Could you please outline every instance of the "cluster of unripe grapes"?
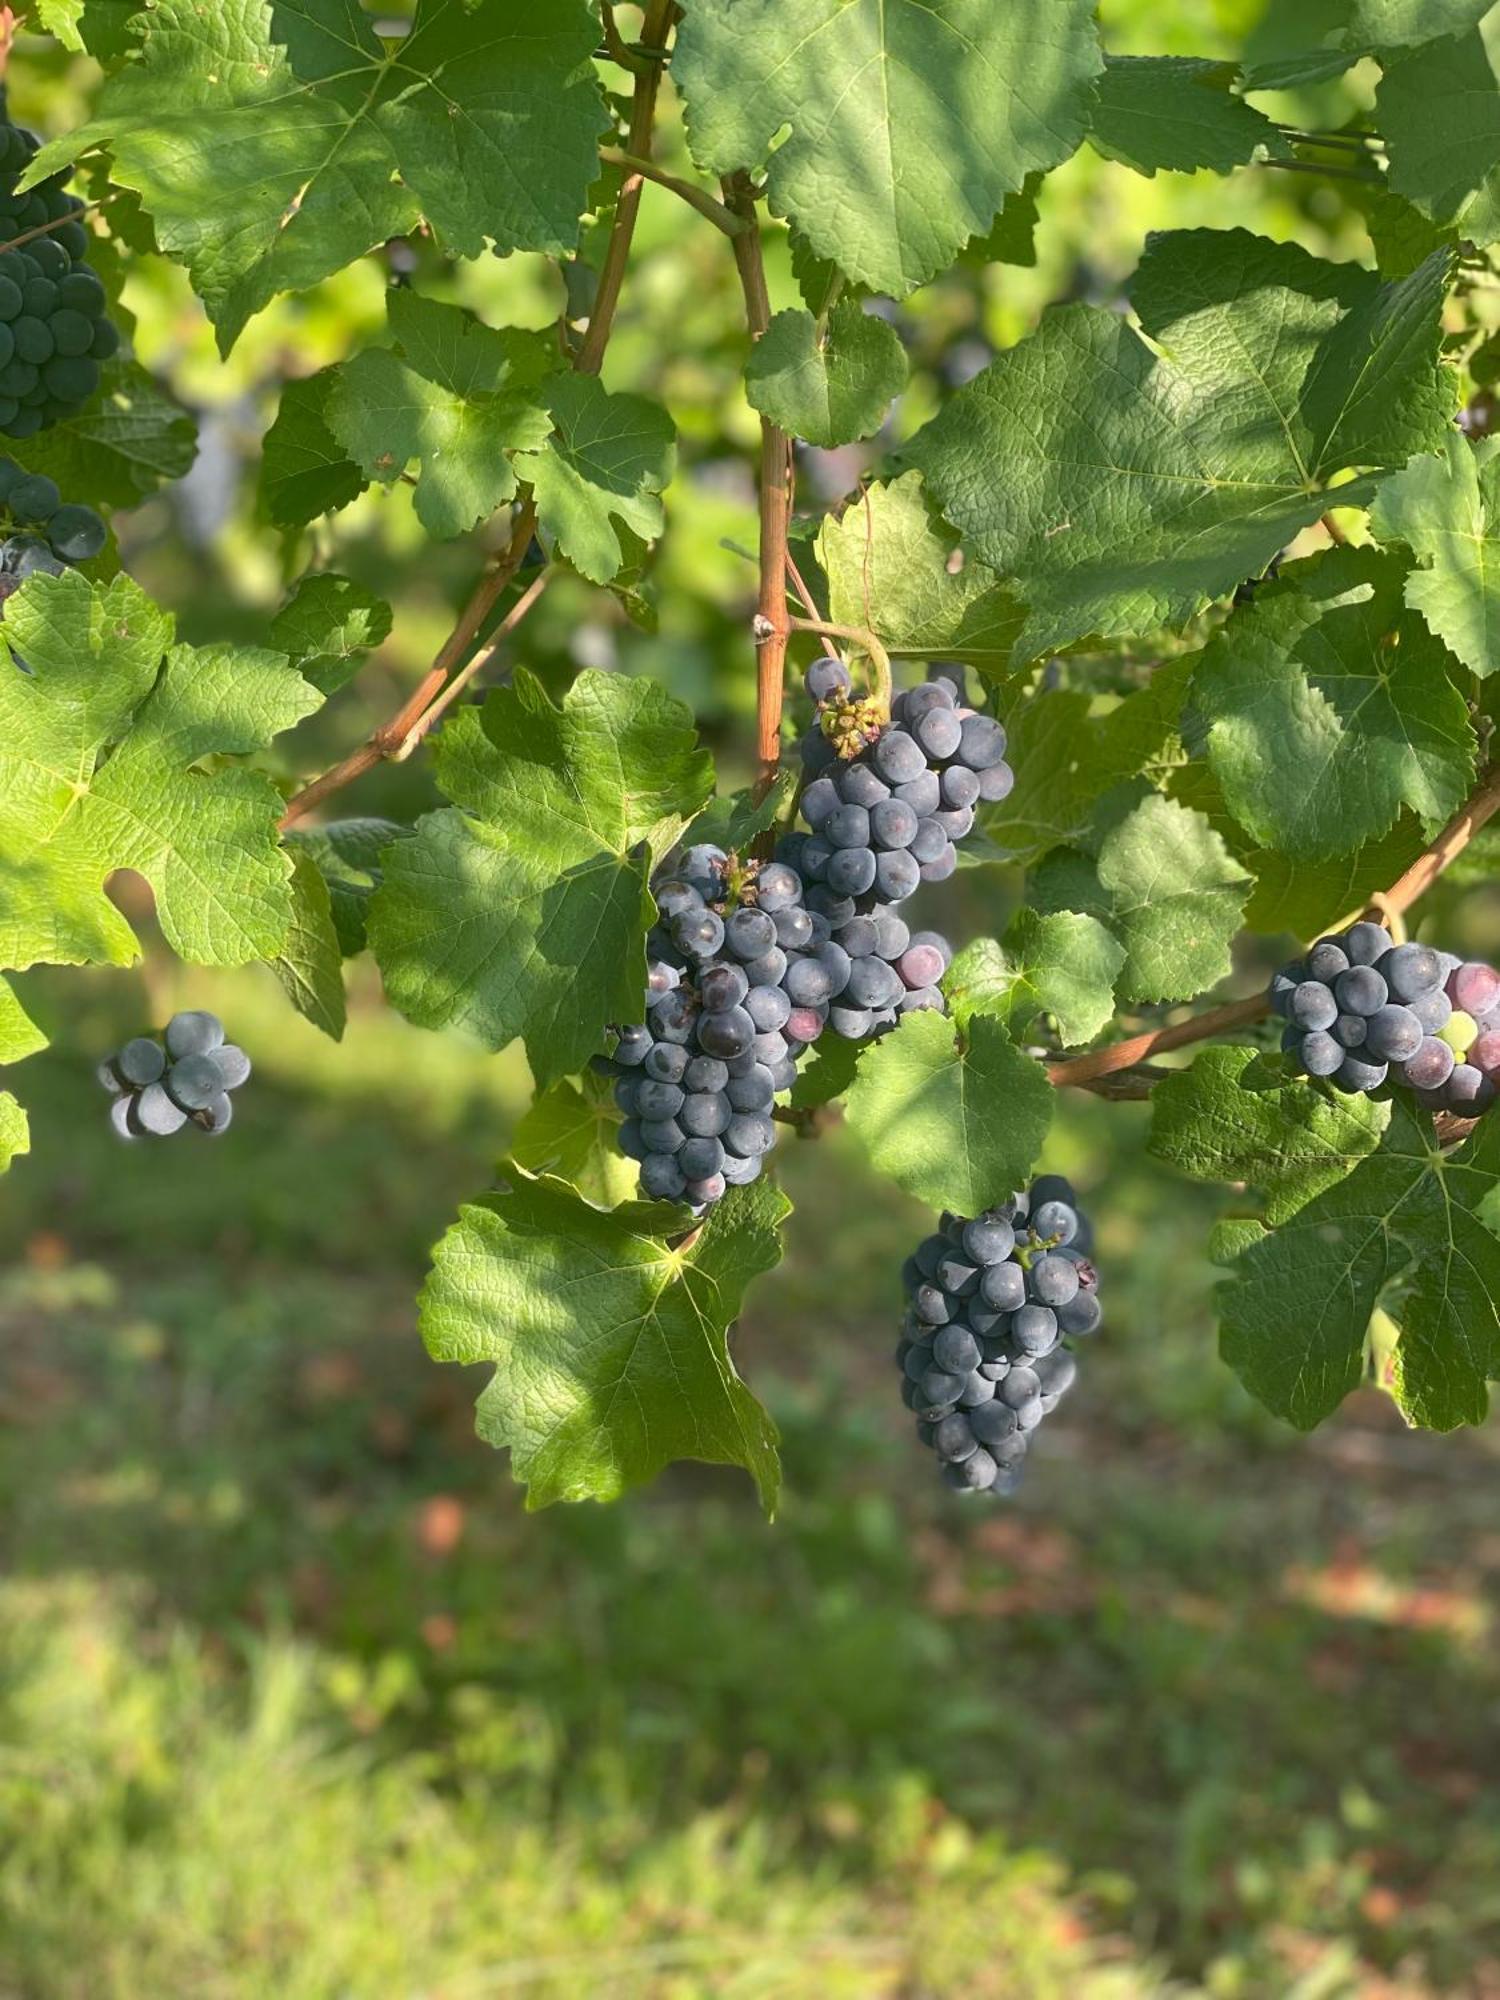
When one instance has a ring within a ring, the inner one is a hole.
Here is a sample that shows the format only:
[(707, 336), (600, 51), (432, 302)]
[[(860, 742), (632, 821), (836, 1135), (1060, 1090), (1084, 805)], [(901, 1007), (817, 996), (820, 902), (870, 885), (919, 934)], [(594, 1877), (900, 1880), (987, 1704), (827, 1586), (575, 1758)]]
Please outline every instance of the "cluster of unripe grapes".
[(52, 478), (27, 472), (7, 458), (0, 458), (0, 512), (8, 516), (12, 531), (0, 535), (0, 606), (34, 573), (60, 574), (66, 569), (94, 559), (104, 548), (108, 533), (103, 520), (91, 507), (63, 502), (60, 490)]
[(78, 412), (99, 387), (101, 365), (117, 351), (120, 337), (108, 315), (105, 288), (86, 261), (90, 238), (82, 223), (83, 203), (63, 191), (66, 174), (56, 174), (23, 194), (16, 187), (40, 144), (33, 133), (0, 119), (0, 253), (0, 430), (23, 439)]
[(251, 1075), (251, 1062), (242, 1049), (227, 1043), (222, 1022), (210, 1012), (195, 1010), (176, 1013), (161, 1038), (139, 1035), (98, 1066), (98, 1081), (112, 1095), (111, 1122), (120, 1138), (169, 1137), (191, 1123), (211, 1137), (221, 1136), (232, 1122), (231, 1096)]
[(846, 726), (868, 708), (854, 702), (844, 663), (822, 658), (805, 675), (819, 720), (813, 736), (824, 749), (803, 754), (819, 770), (802, 793), (801, 812), (810, 830), (782, 835), (769, 862), (746, 861), (710, 843), (689, 848), (653, 884), (659, 918), (650, 935), (646, 1020), (619, 1028), (603, 1067), (614, 1077), (623, 1152), (639, 1162), (643, 1193), (704, 1209), (732, 1186), (754, 1180), (775, 1141), (774, 1104), (795, 1080), (797, 1061), (827, 1030), (856, 1043), (881, 1034), (912, 1010), (945, 1008), (939, 984), (953, 953), (940, 933), (912, 930), (896, 909), (924, 880), (942, 880), (953, 871), (953, 842), (970, 830), (975, 802), (1011, 788), (1002, 727), (963, 705), (955, 668), (895, 698), (890, 724)]
[(1415, 943), (1396, 944), (1384, 926), (1366, 920), (1314, 944), (1305, 957), (1279, 970), (1271, 982), (1270, 1005), (1285, 1022), (1282, 1048), (1304, 1073), (1350, 1093), (1375, 1093), (1403, 1083), (1426, 1109), (1473, 1117), (1490, 1106), (1500, 1082), (1500, 974), (1491, 966)]
[(894, 1358), (903, 1375), (902, 1399), (916, 1417), (919, 1439), (939, 1457), (945, 1482), (959, 1492), (1012, 1492), (1032, 1435), (1074, 1383), (1077, 1362), (1065, 1342), (1094, 1333), (1102, 1322), (1097, 1274), (1090, 1259), (1091, 1235), (1070, 1184), (1060, 1176), (1041, 1176), (1029, 1189), (973, 1219), (947, 1214), (902, 1267), (908, 1307)]

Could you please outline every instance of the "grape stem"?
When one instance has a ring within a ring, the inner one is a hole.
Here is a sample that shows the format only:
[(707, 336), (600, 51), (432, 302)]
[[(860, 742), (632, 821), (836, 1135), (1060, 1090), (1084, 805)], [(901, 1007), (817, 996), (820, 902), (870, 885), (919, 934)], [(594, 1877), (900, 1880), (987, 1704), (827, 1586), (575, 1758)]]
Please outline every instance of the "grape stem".
[(601, 0), (601, 10), (604, 45), (608, 58), (637, 77), (643, 76), (655, 66), (650, 58), (631, 48), (623, 39), (615, 16), (613, 0)]
[[(1268, 998), (1264, 993), (1217, 1007), (1180, 1022), (1160, 1027), (1048, 1066), (1049, 1080), (1054, 1084), (1097, 1089), (1103, 1080), (1133, 1068), (1155, 1053), (1183, 1047), (1259, 1021), (1269, 1014)], [(1437, 881), (1485, 824), (1500, 810), (1500, 761), (1490, 767), (1475, 791), (1418, 859), (1388, 889), (1371, 898), (1365, 907), (1385, 916), (1401, 917)]]
[(69, 222), (79, 221), (85, 215), (99, 211), (103, 205), (102, 199), (94, 199), (63, 215), (47, 220), (24, 231), (0, 244), (0, 252), (11, 250), (23, 246), (29, 242), (51, 234)]
[(442, 689), (407, 731), (396, 749), (388, 753), (391, 761), (400, 762), (409, 758), (466, 687), (492, 662), (509, 636), (521, 624), (556, 573), (549, 568), (541, 571), (511, 607), (489, 640)]
[(599, 157), (604, 164), (623, 168), (634, 174), (653, 181), (672, 192), (703, 215), (725, 234), (732, 237), (742, 234), (751, 226), (743, 216), (737, 215), (705, 190), (649, 161), (618, 148), (606, 146), (600, 148)]
[[(485, 570), (421, 683), (388, 721), (375, 730), (363, 745), (297, 792), (288, 802), (279, 823), (284, 832), (324, 801), (384, 761), (410, 755), (407, 740), (442, 693), (451, 673), (468, 655), (488, 619), (525, 558), (538, 525), (535, 501), (528, 495), (515, 515), (509, 544)], [(598, 374), (611, 333), (638, 213), (643, 176), (636, 170), (627, 175), (620, 192), (587, 331), (573, 364), (579, 373)], [(657, 63), (636, 75), (627, 150), (640, 161), (649, 155), (661, 69)], [(651, 0), (645, 17), (644, 39), (655, 46), (662, 43), (677, 17), (676, 0)], [(507, 636), (541, 593), (533, 586), (517, 603), (502, 630)]]
[(793, 617), (787, 621), (793, 632), (809, 632), (844, 640), (860, 649), (866, 656), (870, 664), (871, 692), (885, 718), (889, 717), (894, 688), (891, 660), (886, 648), (874, 633), (866, 628), (843, 625), (817, 619)]
[[(786, 656), (789, 628), (786, 606), (790, 529), (793, 495), (793, 457), (790, 437), (767, 419), (762, 418), (759, 484), (759, 587), (755, 634), (757, 653), (757, 797), (765, 797), (775, 781), (779, 765)], [(722, 187), (727, 207), (747, 225), (732, 241), (752, 342), (758, 341), (770, 326), (771, 314), (754, 188), (749, 175), (741, 171), (724, 179)]]

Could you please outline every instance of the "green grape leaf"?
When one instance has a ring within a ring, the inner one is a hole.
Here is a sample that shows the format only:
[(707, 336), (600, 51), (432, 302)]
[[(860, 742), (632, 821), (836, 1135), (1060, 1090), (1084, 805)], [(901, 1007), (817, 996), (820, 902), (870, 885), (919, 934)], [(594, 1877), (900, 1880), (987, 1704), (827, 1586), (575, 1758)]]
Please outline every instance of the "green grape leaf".
[(1484, 245), (1500, 237), (1500, 18), (1491, 11), (1484, 23), (1467, 34), (1432, 40), (1386, 63), (1377, 94), (1375, 120), (1386, 137), (1389, 156), (1388, 183), (1428, 218)]
[(997, 576), (974, 558), (950, 571), (956, 541), (925, 504), (921, 474), (911, 471), (889, 484), (873, 483), (838, 516), (826, 516), (817, 539), (817, 552), (828, 579), (830, 617), (834, 622), (873, 629), (894, 657), (959, 659), (993, 675), (1006, 672), (1025, 613)]
[(797, 1111), (817, 1109), (845, 1096), (857, 1073), (860, 1045), (835, 1033), (825, 1033), (801, 1061), (789, 1097), (790, 1108)]
[(672, 76), (685, 97), (689, 144), (700, 165), (717, 173), (767, 166), (771, 207), (792, 222), (816, 254), (872, 289), (902, 297), (950, 264), (970, 238), (987, 234), (1006, 196), (1021, 190), (1028, 174), (1060, 165), (1085, 137), (1093, 80), (1101, 67), (1092, 0), (1015, 0), (1001, 9), (984, 0), (695, 0), (679, 30)]
[(1346, 39), (1349, 46), (1363, 52), (1397, 48), (1424, 43), (1437, 38), (1458, 35), (1477, 24), (1493, 5), (1493, 0), (1350, 0)]
[(29, 1017), (10, 984), (0, 977), (0, 1065), (14, 1065), (47, 1046), (47, 1037)]
[(990, 230), (973, 238), (960, 254), (959, 263), (979, 269), (994, 262), (1025, 268), (1034, 268), (1037, 262), (1035, 233), (1039, 223), (1038, 195), (1046, 174), (1035, 172), (1028, 175), (1020, 191), (1007, 195)]
[(1278, 853), (1270, 849), (1252, 850), (1241, 857), (1257, 881), (1245, 914), (1246, 927), (1261, 934), (1288, 932), (1300, 939), (1314, 940), (1339, 920), (1367, 903), (1371, 893), (1395, 881), (1416, 858), (1425, 844), (1420, 825), (1410, 813), (1403, 813), (1391, 830), (1349, 853), (1316, 861), (1297, 854)]
[(1455, 432), (1447, 441), (1443, 456), (1419, 456), (1384, 481), (1371, 509), (1370, 526), (1378, 540), (1405, 543), (1420, 564), (1406, 577), (1405, 600), (1467, 668), (1482, 678), (1500, 664), (1500, 438), (1486, 438), (1473, 445)]
[(139, 0), (37, 0), (37, 23), (73, 53), (88, 52), (103, 64), (119, 60), (129, 52), (133, 39), (128, 25), (140, 11)]
[(1153, 1089), (1149, 1151), (1194, 1181), (1250, 1185), (1266, 1196), (1266, 1221), (1276, 1226), (1343, 1179), (1376, 1150), (1389, 1121), (1389, 1106), (1366, 1097), (1319, 1090), (1300, 1077), (1287, 1082), (1263, 1056), (1245, 1046), (1216, 1046), (1203, 1050), (1189, 1068), (1167, 1076)]
[(276, 840), (282, 800), (268, 777), (238, 765), (199, 769), (209, 756), (255, 751), (318, 707), (322, 698), (275, 653), (229, 646), (173, 646), (171, 621), (125, 576), (95, 587), (73, 572), (58, 577), (34, 576), (6, 604), (1, 637), (32, 671), (0, 673), (0, 965), (22, 967), (38, 961), (130, 963), (139, 953), (135, 935), (104, 889), (113, 871), (131, 868), (150, 882), (162, 931), (176, 954), (195, 963), (232, 965), (275, 956), (291, 922), (290, 861)]
[(1047, 856), (1028, 879), (1029, 901), (1041, 912), (1076, 911), (1099, 918), (1125, 949), (1125, 957), (1115, 988), (1123, 999), (1146, 1002), (1191, 998), (1226, 976), (1231, 967), (1229, 944), (1237, 929), (1251, 882), (1204, 815), (1153, 792), (1106, 826), (1092, 853), (1063, 848)]
[(618, 1136), (622, 1120), (612, 1101), (609, 1086), (586, 1072), (581, 1085), (565, 1078), (538, 1095), (516, 1128), (512, 1145), (513, 1159), (531, 1174), (551, 1174), (563, 1180), (595, 1208), (612, 1209), (631, 1199), (637, 1192), (637, 1167), (619, 1151)]
[(24, 441), (7, 439), (8, 454), (30, 471), (53, 478), (65, 495), (84, 495), (95, 507), (132, 508), (164, 485), (182, 477), (192, 466), (197, 450), (197, 428), (193, 418), (137, 364), (120, 355), (104, 367), (99, 393), (80, 411)]
[(961, 1031), (975, 1014), (984, 1014), (1005, 1021), (1014, 976), (1001, 943), (993, 937), (978, 937), (958, 951), (941, 982), (951, 1018)]
[(786, 816), (800, 788), (802, 774), (795, 764), (783, 762), (766, 794), (757, 798), (758, 787), (712, 799), (683, 836), (683, 846), (705, 843), (717, 844), (729, 852), (747, 853), (758, 834), (768, 831)]
[(493, 330), (462, 309), (402, 289), (389, 294), (389, 330), (397, 346), (369, 348), (338, 368), (323, 411), (330, 432), (367, 478), (393, 484), (413, 461), (419, 465), (415, 501), (417, 515), (434, 539), (448, 539), (469, 530), (515, 496), (517, 481), (512, 455), (536, 448), (550, 435), (551, 420), (537, 386), (549, 358), (541, 336)]
[(1451, 680), (1452, 656), (1403, 601), (1404, 565), (1380, 551), (1345, 547), (1287, 567), (1226, 622), (1203, 652), (1191, 689), (1195, 710), (1207, 721), (1207, 756), (1229, 810), (1258, 844), (1312, 860), (1353, 849), (1388, 829), (1407, 805), (1433, 833), (1461, 803), (1472, 783), (1477, 743), (1463, 697)]
[(294, 850), (291, 886), (292, 919), (284, 942), (270, 964), (293, 1007), (335, 1042), (342, 1039), (347, 1023), (347, 1006), (342, 974), (342, 951), (333, 918), (329, 887), (310, 853)]
[(371, 900), (368, 928), (390, 1002), (420, 1027), (463, 1026), (496, 1049), (523, 1036), (533, 1075), (541, 1086), (582, 1069), (608, 1024), (640, 1019), (646, 982), (645, 931), (655, 915), (647, 887), (652, 865), (670, 848), (713, 791), (711, 760), (696, 747), (690, 712), (652, 681), (586, 671), (556, 708), (534, 675), (518, 669), (512, 684), (452, 718), (435, 738), (434, 767), (438, 783), (455, 805), (422, 818), (413, 837), (384, 851), (384, 879)]
[(662, 406), (642, 396), (607, 393), (595, 377), (573, 373), (559, 376), (547, 384), (542, 396), (555, 428), (541, 449), (517, 455), (517, 470), (532, 486), (542, 530), (586, 579), (602, 585), (612, 581), (628, 558), (612, 521), (619, 519), (628, 531), (649, 542), (661, 533), (664, 519), (660, 495), (673, 476), (676, 441), (673, 423)]
[(382, 879), (381, 854), (395, 842), (413, 838), (412, 828), (378, 818), (359, 818), (332, 822), (319, 827), (293, 829), (284, 837), (293, 854), (308, 853), (322, 875), (329, 891), (330, 911), (342, 955), (349, 958), (365, 950), (367, 943), (366, 927), (369, 900)]
[[(1039, 329), (961, 389), (907, 448), (936, 501), (978, 558), (1012, 579), (1031, 610), (1014, 651), (1019, 663), (1094, 634), (1109, 638), (1181, 625), (1265, 566), (1329, 505), (1327, 482), (1346, 470), (1390, 467), (1445, 438), (1456, 402), (1451, 379), (1438, 361), (1448, 258), (1440, 253), (1395, 286), (1356, 266), (1323, 264), (1292, 244), (1274, 244), (1237, 230), (1164, 234), (1150, 241), (1130, 291), (1144, 338), (1114, 310), (1070, 304), (1047, 312)], [(1342, 487), (1339, 505), (1364, 501), (1366, 485)]]
[(1141, 775), (1158, 783), (1181, 764), (1183, 754), (1178, 734), (1180, 712), (1193, 665), (1193, 655), (1156, 667), (1148, 683), (1125, 697), (1106, 713), (1092, 714), (1090, 697), (1077, 690), (1048, 691), (1038, 698), (1013, 685), (1001, 690), (995, 706), (1009, 733), (1008, 759), (1017, 777), (1012, 791), (1002, 804), (982, 809), (979, 822), (986, 838), (1011, 859), (1031, 862), (1056, 846), (1086, 843), (1098, 802), (1114, 788)]
[(383, 643), (392, 628), (392, 607), (357, 582), (331, 571), (303, 575), (292, 595), (273, 620), (268, 635), (272, 647), (289, 654), (302, 677), (327, 697), (346, 684), (358, 671), (366, 654)]
[(943, 982), (955, 1016), (961, 1023), (978, 1010), (1002, 1020), (1014, 1035), (1024, 1035), (1039, 1015), (1052, 1017), (1064, 1048), (1088, 1042), (1108, 1024), (1114, 1013), (1114, 982), (1125, 960), (1125, 949), (1096, 917), (1067, 911), (1044, 914), (1023, 905), (1007, 928), (1003, 948), (981, 938), (958, 955)]
[(747, 397), (754, 409), (791, 436), (816, 446), (832, 447), (871, 437), (880, 429), (891, 404), (907, 383), (908, 364), (901, 338), (887, 322), (863, 311), (857, 302), (842, 299), (835, 307), (821, 336), (812, 312), (797, 310), (779, 311), (752, 349), (746, 369)]
[(1129, 57), (1108, 55), (1089, 132), (1090, 144), (1105, 157), (1119, 161), (1150, 177), (1161, 171), (1209, 170), (1223, 174), (1259, 159), (1292, 157), (1292, 147), (1274, 123), (1233, 93), (1238, 73), (1232, 64), (1178, 56)]
[(140, 53), (104, 82), (93, 122), (44, 148), (29, 173), (34, 182), (101, 146), (110, 150), (114, 181), (138, 193), (164, 253), (185, 264), (226, 353), (250, 317), (281, 292), (306, 290), (381, 243), (426, 222), (457, 255), (477, 258), (487, 246), (558, 253), (574, 249), (597, 166), (596, 142), (606, 117), (590, 63), (599, 24), (584, 0), (551, 0), (542, 17), (524, 0), (488, 0), (482, 9), (457, 0), (418, 0), (410, 31), (400, 43), (383, 44), (369, 13), (346, 0), (234, 0), (206, 10), (198, 0), (157, 0), (137, 18)]
[(1376, 265), (1387, 279), (1407, 276), (1435, 251), (1444, 250), (1456, 255), (1461, 244), (1457, 232), (1438, 225), (1382, 181), (1372, 185), (1354, 184), (1349, 188), (1350, 198), (1363, 216), (1374, 248)]
[(1396, 1100), (1382, 1144), (1351, 1172), (1244, 1251), (1220, 1292), (1221, 1352), (1253, 1396), (1298, 1429), (1311, 1429), (1328, 1416), (1361, 1379), (1368, 1326), (1388, 1283), (1401, 1279), (1405, 1297), (1388, 1308), (1401, 1325), (1395, 1372), (1397, 1396), (1410, 1422), (1441, 1431), (1482, 1421), (1488, 1408), (1487, 1381), (1500, 1373), (1500, 1243), (1480, 1215), (1500, 1173), (1500, 1121), (1482, 1120), (1469, 1140), (1449, 1155), (1438, 1149), (1431, 1122)]
[(897, 1027), (864, 1053), (846, 1099), (847, 1118), (877, 1170), (926, 1204), (974, 1216), (1025, 1183), (1050, 1129), (1055, 1097), (1042, 1065), (1016, 1047), (1001, 1023), (984, 1014), (971, 1014), (957, 1039), (953, 1023), (934, 1011), (909, 1012)]
[(464, 1208), (439, 1245), (419, 1302), (421, 1330), (429, 1351), (439, 1361), (494, 1363), (494, 1375), (477, 1403), (479, 1436), (509, 1453), (531, 1510), (562, 1500), (613, 1500), (681, 1458), (745, 1467), (767, 1513), (774, 1514), (781, 1487), (775, 1425), (735, 1371), (726, 1340), (750, 1281), (780, 1261), (780, 1229), (791, 1207), (768, 1181), (731, 1191), (695, 1230), (687, 1211), (638, 1202), (603, 1214), (559, 1180), (534, 1179), (517, 1169), (508, 1187)]
[(15, 1158), (27, 1154), (30, 1150), (29, 1127), (26, 1113), (12, 1094), (0, 1091), (0, 1173), (7, 1171)]
[(339, 372), (331, 367), (303, 380), (289, 383), (282, 392), (278, 415), (265, 436), (259, 482), (260, 495), (270, 521), (280, 528), (295, 528), (348, 505), (365, 490), (367, 482), (328, 426), (327, 406)]

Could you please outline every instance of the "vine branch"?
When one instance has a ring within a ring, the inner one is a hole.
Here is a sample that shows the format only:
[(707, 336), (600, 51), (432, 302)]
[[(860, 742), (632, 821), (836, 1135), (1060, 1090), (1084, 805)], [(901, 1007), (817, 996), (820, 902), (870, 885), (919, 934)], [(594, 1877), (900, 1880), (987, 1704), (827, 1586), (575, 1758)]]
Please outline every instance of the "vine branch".
[(790, 631), (815, 633), (844, 640), (859, 647), (869, 658), (872, 669), (872, 685), (882, 708), (888, 716), (893, 693), (893, 672), (889, 653), (873, 631), (866, 628), (833, 623), (816, 618), (790, 617), (787, 621)]
[[(757, 622), (757, 793), (763, 797), (775, 780), (780, 760), (780, 736), (789, 627), (786, 602), (793, 478), (792, 441), (776, 426), (763, 417), (759, 486), (760, 546)], [(770, 325), (771, 313), (753, 186), (748, 175), (742, 172), (726, 178), (722, 184), (727, 207), (747, 225), (732, 241), (752, 341), (759, 341)]]
[(648, 160), (616, 147), (600, 147), (599, 157), (603, 163), (622, 168), (636, 175), (653, 181), (677, 195), (703, 215), (725, 234), (734, 237), (744, 233), (750, 225), (744, 217), (737, 215), (705, 190)]
[[(1155, 1053), (1183, 1047), (1262, 1020), (1269, 1012), (1268, 998), (1263, 994), (1223, 1005), (1174, 1024), (1150, 1030), (1048, 1067), (1049, 1080), (1055, 1085), (1096, 1088), (1102, 1080), (1134, 1067)], [(1419, 858), (1387, 890), (1370, 899), (1365, 907), (1396, 915), (1404, 914), (1440, 877), (1487, 822), (1500, 810), (1500, 763), (1493, 763), (1471, 796)]]
[[(351, 754), (294, 794), (278, 823), (284, 832), (325, 800), (384, 761), (406, 758), (449, 703), (441, 698), (450, 675), (468, 655), (487, 620), (525, 558), (538, 524), (534, 500), (527, 496), (517, 514), (508, 546), (482, 575), (423, 680), (392, 717)], [(637, 169), (622, 184), (586, 334), (572, 364), (579, 373), (598, 374), (612, 329), (638, 213), (643, 174)], [(654, 61), (635, 76), (628, 149), (642, 164), (649, 152), (661, 71)], [(534, 584), (517, 602), (489, 648), (461, 677), (465, 685), (542, 594)], [(651, 0), (645, 18), (645, 40), (654, 44), (663, 42), (677, 16), (676, 0)], [(429, 721), (425, 719), (435, 703), (439, 705)]]

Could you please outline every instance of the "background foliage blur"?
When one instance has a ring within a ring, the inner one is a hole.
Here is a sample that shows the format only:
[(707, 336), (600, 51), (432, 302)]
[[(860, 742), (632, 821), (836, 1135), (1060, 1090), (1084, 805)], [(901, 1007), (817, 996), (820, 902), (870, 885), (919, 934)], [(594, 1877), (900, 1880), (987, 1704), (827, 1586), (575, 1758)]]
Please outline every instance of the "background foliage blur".
[[(1373, 1393), (1309, 1442), (1257, 1414), (1214, 1356), (1206, 1225), (1227, 1205), (1145, 1159), (1143, 1108), (1067, 1100), (1048, 1165), (1074, 1175), (1096, 1215), (1113, 1313), (1072, 1401), (1004, 1507), (951, 1505), (912, 1440), (889, 1373), (899, 1251), (921, 1214), (867, 1176), (845, 1136), (782, 1148), (796, 1219), (786, 1266), (754, 1294), (735, 1351), (786, 1434), (790, 1499), (768, 1530), (742, 1476), (688, 1467), (619, 1507), (525, 1516), (502, 1463), (472, 1438), (473, 1376), (427, 1363), (411, 1305), (429, 1244), (506, 1147), (529, 1088), (520, 1057), (416, 1032), (382, 1009), (374, 972), (356, 965), (350, 1034), (337, 1049), (292, 1013), (265, 974), (210, 978), (156, 953), (136, 973), (37, 975), (18, 984), (55, 1045), (16, 1079), (35, 1133), (0, 1202), (0, 1996), (111, 1996), (839, 1996), (1428, 1995), (1500, 1993), (1500, 1660), (1496, 1647), (1495, 1432), (1412, 1438)], [(606, 594), (562, 583), (529, 620), (517, 655), (559, 687), (583, 664), (654, 673), (695, 706), (727, 785), (744, 777), (750, 742), (754, 427), (741, 398), (738, 293), (723, 241), (652, 187), (605, 380), (665, 398), (684, 441), (665, 541), (646, 582), (658, 629), (633, 627)], [(127, 289), (142, 356), (200, 416), (203, 452), (189, 479), (118, 526), (125, 561), (192, 638), (256, 637), (307, 557), (257, 520), (254, 465), (280, 386), (379, 331), (386, 272), (375, 259), (260, 316), (224, 364), (179, 272), (142, 257)], [(1114, 301), (1151, 228), (1242, 225), (1334, 256), (1369, 257), (1358, 188), (1310, 173), (1143, 179), (1085, 152), (1046, 184), (1032, 265), (959, 270), (894, 314), (915, 368), (887, 440), (802, 466), (802, 506), (824, 506), (1057, 297)], [(477, 571), (472, 545), (428, 546), (400, 488), (340, 515), (320, 555), (396, 600), (394, 637), (356, 681), (292, 739), (281, 775), (304, 778), (357, 742), (423, 670)], [(259, 1065), (226, 1146), (113, 1147), (90, 1071), (100, 1050), (188, 1003), (218, 1007)], [(1317, 2), (1111, 0), (1102, 9), (1113, 48), (1263, 58), (1305, 43)], [(503, 323), (549, 326), (564, 301), (560, 274), (538, 257), (449, 268), (419, 245), (413, 282)], [(24, 35), (10, 69), (12, 112), (50, 135), (83, 116), (93, 72)], [(1446, 938), (1493, 953), (1500, 917), (1483, 860), (1435, 899)], [(939, 913), (961, 937), (1000, 929), (1019, 884), (988, 868), (966, 873)], [(349, 806), (408, 819), (432, 800), (421, 761), (371, 774)], [(1300, 125), (1339, 125), (1370, 101), (1361, 71), (1277, 106)], [(771, 248), (775, 304), (794, 296), (782, 247)]]

